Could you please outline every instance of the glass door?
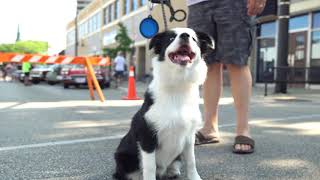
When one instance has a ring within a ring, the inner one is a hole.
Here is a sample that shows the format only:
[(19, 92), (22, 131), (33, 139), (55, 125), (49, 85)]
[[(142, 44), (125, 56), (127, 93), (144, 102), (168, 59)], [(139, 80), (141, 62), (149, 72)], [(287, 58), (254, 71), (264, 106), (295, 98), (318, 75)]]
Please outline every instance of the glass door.
[(304, 31), (300, 32), (290, 33), (289, 38), (289, 46), (288, 63), (290, 67), (294, 67), (294, 71), (289, 72), (289, 79), (295, 81), (305, 81), (306, 79), (306, 69), (305, 71), (306, 63), (307, 43), (307, 31)]

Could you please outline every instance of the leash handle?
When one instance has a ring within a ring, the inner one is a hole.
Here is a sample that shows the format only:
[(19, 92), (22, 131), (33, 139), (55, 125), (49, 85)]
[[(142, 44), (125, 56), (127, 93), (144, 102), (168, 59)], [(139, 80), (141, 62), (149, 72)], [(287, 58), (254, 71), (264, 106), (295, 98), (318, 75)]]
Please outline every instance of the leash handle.
[[(187, 16), (186, 10), (185, 12), (183, 9), (179, 9), (175, 10), (174, 9), (172, 5), (170, 0), (149, 0), (153, 3), (161, 4), (163, 6), (164, 4), (167, 5), (170, 10), (170, 14), (171, 14), (170, 18), (170, 22), (174, 21), (181, 22), (185, 20)], [(162, 8), (162, 13), (164, 14), (164, 18), (165, 16), (164, 6), (163, 8), (162, 6), (163, 10)], [(182, 14), (182, 17), (181, 18), (177, 17), (178, 14)]]

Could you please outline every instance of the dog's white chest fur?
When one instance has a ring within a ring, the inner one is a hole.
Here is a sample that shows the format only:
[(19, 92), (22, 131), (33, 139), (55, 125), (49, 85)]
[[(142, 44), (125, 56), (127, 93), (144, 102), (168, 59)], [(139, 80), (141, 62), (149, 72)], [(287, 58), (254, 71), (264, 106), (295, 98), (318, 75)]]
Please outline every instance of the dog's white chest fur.
[(145, 116), (147, 121), (153, 124), (157, 132), (158, 143), (158, 147), (156, 151), (156, 158), (157, 166), (165, 168), (168, 167), (177, 156), (181, 154), (185, 146), (186, 142), (190, 141), (195, 132), (196, 127), (201, 123), (201, 114), (199, 108), (199, 97), (198, 86), (192, 87), (187, 87), (188, 89), (182, 87), (178, 89), (175, 88), (158, 91), (157, 90), (153, 91), (156, 100), (155, 102)]

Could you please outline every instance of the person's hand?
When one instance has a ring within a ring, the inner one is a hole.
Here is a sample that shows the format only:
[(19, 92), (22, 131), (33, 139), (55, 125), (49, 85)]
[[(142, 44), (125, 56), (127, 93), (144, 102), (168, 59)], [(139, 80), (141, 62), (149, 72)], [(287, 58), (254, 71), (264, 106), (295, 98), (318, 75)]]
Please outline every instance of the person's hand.
[(266, 3), (267, 0), (247, 0), (247, 6), (248, 10), (247, 14), (250, 16), (258, 15), (258, 14), (262, 13), (263, 9), (264, 10)]

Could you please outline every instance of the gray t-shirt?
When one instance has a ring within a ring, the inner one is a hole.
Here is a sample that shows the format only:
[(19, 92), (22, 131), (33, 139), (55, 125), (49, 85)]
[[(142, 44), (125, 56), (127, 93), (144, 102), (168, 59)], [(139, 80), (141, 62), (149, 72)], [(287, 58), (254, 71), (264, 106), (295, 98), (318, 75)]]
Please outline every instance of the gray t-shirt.
[(188, 6), (199, 3), (204, 1), (208, 1), (206, 0), (187, 0), (187, 4)]

